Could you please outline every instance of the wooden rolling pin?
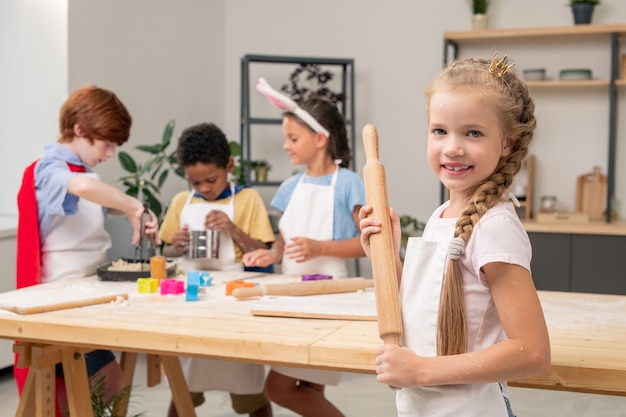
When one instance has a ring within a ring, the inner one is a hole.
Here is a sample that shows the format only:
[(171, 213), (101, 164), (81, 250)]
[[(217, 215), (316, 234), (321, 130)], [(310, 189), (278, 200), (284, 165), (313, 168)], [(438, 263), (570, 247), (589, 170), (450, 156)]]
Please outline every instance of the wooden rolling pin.
[(381, 223), (381, 232), (370, 236), (371, 259), (375, 290), (379, 335), (385, 344), (393, 344), (398, 345), (403, 332), (400, 306), (398, 294), (398, 285), (393, 244), (386, 183), (385, 170), (378, 157), (378, 135), (375, 127), (370, 124), (363, 128), (363, 138), (366, 160), (363, 170), (367, 204), (373, 208), (370, 216), (378, 218)]
[(232, 293), (233, 297), (241, 299), (244, 298), (257, 297), (265, 295), (276, 295), (299, 296), (352, 292), (374, 286), (374, 281), (363, 278), (346, 278), (344, 279), (295, 282), (289, 283), (263, 284), (254, 287), (246, 288), (236, 288)]

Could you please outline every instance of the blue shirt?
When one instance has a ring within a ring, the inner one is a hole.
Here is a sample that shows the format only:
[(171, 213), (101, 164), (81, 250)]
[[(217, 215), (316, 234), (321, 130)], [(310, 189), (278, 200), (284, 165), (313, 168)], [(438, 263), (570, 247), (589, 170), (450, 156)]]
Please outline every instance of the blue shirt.
[[(365, 193), (363, 180), (353, 171), (346, 168), (341, 168), (338, 173), (337, 181), (335, 186), (335, 190), (333, 222), (333, 240), (344, 240), (352, 238), (360, 234), (353, 218), (353, 211), (356, 206), (361, 206), (365, 204)], [(304, 173), (298, 173), (283, 182), (271, 202), (271, 206), (284, 213), (297, 184)], [(314, 177), (304, 176), (303, 182), (321, 185), (330, 185), (333, 177), (333, 173), (318, 177)]]
[[(67, 192), (69, 181), (79, 173), (71, 172), (67, 164), (84, 165), (83, 161), (75, 154), (59, 144), (49, 144), (44, 147), (44, 152), (37, 164), (34, 172), (39, 225), (40, 241), (44, 241), (48, 234), (55, 217), (77, 214), (79, 197)], [(89, 173), (90, 169), (86, 167)]]

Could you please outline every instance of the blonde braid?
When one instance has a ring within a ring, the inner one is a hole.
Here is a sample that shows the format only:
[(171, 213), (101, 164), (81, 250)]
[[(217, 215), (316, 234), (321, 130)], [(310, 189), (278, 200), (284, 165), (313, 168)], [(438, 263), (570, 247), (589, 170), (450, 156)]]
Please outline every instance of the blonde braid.
[[(536, 124), (534, 113), (534, 102), (530, 97), (526, 86), (513, 71), (507, 71), (497, 76), (488, 71), (490, 62), (473, 58), (452, 63), (431, 85), (427, 91), (427, 98), (438, 88), (450, 88), (454, 86), (473, 86), (492, 93), (497, 115), (500, 121), (503, 140), (510, 140), (510, 154), (502, 157), (493, 173), (485, 180), (478, 184), (456, 224), (454, 237), (462, 239), (467, 244), (475, 227), (486, 212), (500, 201), (508, 198), (508, 191), (527, 154)], [(467, 352), (467, 321), (462, 276), (458, 259), (449, 259), (443, 284), (440, 302), (438, 325), (438, 355), (451, 355)]]

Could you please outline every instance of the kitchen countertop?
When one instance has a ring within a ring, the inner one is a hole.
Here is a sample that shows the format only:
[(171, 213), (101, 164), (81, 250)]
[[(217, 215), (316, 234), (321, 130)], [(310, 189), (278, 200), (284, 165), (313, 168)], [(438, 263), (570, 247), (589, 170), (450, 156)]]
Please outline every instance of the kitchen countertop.
[(617, 221), (609, 223), (602, 221), (591, 221), (587, 223), (572, 223), (566, 222), (544, 223), (531, 220), (527, 220), (522, 222), (527, 232), (544, 233), (579, 234), (626, 236), (626, 221)]

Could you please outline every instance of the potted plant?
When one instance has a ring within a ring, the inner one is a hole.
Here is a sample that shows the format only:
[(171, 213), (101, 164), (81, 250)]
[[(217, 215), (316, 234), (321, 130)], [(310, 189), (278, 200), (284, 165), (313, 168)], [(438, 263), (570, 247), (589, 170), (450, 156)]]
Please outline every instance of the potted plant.
[(472, 13), (472, 28), (475, 30), (482, 30), (487, 28), (488, 24), (488, 19), (487, 10), (491, 0), (468, 0)]
[(151, 156), (143, 163), (139, 163), (129, 154), (123, 151), (118, 152), (118, 158), (122, 167), (128, 174), (118, 179), (125, 188), (125, 193), (150, 204), (151, 209), (158, 218), (163, 212), (163, 205), (160, 199), (160, 191), (172, 170), (179, 177), (184, 178), (184, 173), (177, 163), (176, 151), (168, 151), (175, 124), (175, 120), (170, 120), (166, 126), (160, 142), (153, 145), (139, 145), (134, 148)]
[(600, 0), (569, 0), (569, 4), (572, 10), (575, 25), (582, 24), (590, 24), (591, 22), (595, 6), (600, 4)]
[[(144, 163), (138, 162), (129, 154), (121, 150), (117, 155), (122, 168), (128, 173), (118, 179), (125, 188), (125, 193), (150, 204), (150, 208), (159, 219), (164, 212), (165, 203), (160, 200), (161, 190), (171, 171), (181, 178), (185, 178), (184, 170), (178, 165), (176, 149), (170, 151), (171, 139), (175, 125), (175, 120), (170, 120), (166, 126), (160, 142), (153, 145), (139, 145), (134, 148), (150, 155)], [(231, 155), (235, 161), (235, 168), (233, 173), (234, 181), (238, 184), (245, 184), (245, 174), (241, 159), (241, 148), (239, 142), (229, 141)]]
[[(92, 376), (90, 379), (92, 408), (94, 417), (110, 417), (119, 416), (122, 410), (127, 408), (130, 401), (132, 390), (132, 386), (126, 386), (119, 392), (107, 400), (105, 399), (106, 395), (106, 390), (105, 377), (103, 376), (96, 378)], [(133, 414), (132, 417), (140, 417), (145, 416), (143, 412), (137, 414)]]
[(250, 168), (254, 171), (255, 175), (255, 182), (266, 182), (268, 177), (268, 173), (272, 166), (265, 160), (254, 160), (249, 162)]

